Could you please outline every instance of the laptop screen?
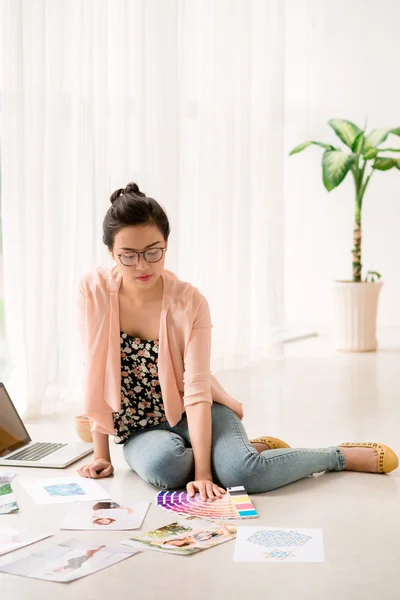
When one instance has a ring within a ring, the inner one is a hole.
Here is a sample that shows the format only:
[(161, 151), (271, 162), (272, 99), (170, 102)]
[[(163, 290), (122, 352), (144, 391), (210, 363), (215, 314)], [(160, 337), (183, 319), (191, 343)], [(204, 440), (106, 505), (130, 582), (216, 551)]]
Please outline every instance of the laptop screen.
[(6, 456), (11, 452), (25, 445), (31, 441), (31, 439), (16, 410), (4, 386), (4, 384), (0, 383), (0, 457)]

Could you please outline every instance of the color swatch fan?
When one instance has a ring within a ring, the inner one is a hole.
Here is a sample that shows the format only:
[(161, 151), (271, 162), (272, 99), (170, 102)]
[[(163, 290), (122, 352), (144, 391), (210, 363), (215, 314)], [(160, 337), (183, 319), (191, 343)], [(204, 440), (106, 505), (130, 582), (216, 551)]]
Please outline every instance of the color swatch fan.
[(250, 518), (259, 517), (244, 487), (237, 487), (227, 488), (227, 493), (220, 499), (206, 502), (202, 501), (198, 493), (193, 497), (189, 497), (188, 492), (173, 492), (163, 491), (158, 494), (156, 498), (157, 505), (164, 509), (179, 515), (186, 515), (195, 516), (204, 519), (218, 520)]

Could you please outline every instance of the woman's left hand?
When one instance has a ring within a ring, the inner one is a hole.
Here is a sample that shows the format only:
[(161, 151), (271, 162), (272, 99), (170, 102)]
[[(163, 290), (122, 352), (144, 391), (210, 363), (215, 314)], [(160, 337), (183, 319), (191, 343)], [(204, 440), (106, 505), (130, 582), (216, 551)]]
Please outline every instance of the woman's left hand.
[(200, 496), (203, 501), (211, 500), (215, 500), (218, 498), (222, 498), (222, 495), (226, 494), (226, 490), (218, 486), (209, 479), (200, 479), (188, 483), (186, 487), (188, 493), (190, 497), (194, 497), (195, 493), (199, 491)]

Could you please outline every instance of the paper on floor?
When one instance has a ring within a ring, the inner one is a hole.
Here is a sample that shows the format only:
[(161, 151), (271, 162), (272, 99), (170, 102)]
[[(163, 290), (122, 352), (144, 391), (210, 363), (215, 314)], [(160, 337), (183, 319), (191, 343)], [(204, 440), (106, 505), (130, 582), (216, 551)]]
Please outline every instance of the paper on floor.
[(95, 503), (83, 504), (75, 508), (71, 512), (67, 514), (61, 525), (61, 529), (76, 530), (130, 530), (139, 528), (143, 521), (147, 512), (150, 503), (146, 501), (131, 502), (129, 506), (123, 506), (113, 501), (99, 501)]
[(11, 482), (15, 476), (15, 471), (3, 469), (0, 469), (0, 485), (6, 484), (7, 483), (11, 483)]
[(94, 500), (107, 500), (111, 498), (110, 494), (105, 490), (94, 480), (81, 477), (57, 477), (59, 478), (33, 480), (29, 479), (21, 480), (21, 483), (29, 494), (35, 503), (40, 505), (49, 504), (56, 504), (76, 502), (82, 502)]
[(15, 471), (5, 470), (0, 470), (0, 514), (7, 514), (17, 512), (19, 509), (16, 499), (11, 486), (11, 482), (15, 475)]
[(134, 548), (124, 548), (119, 545), (107, 545), (99, 543), (95, 544), (83, 540), (71, 539), (64, 542), (50, 546), (44, 550), (15, 561), (0, 564), (0, 572), (58, 582), (69, 582), (91, 574), (113, 565), (138, 553)]
[(239, 527), (237, 534), (234, 552), (234, 562), (241, 562), (325, 562), (322, 529), (313, 529), (253, 527)]
[(234, 539), (236, 533), (237, 527), (231, 523), (225, 523), (221, 522), (215, 523), (198, 519), (188, 518), (190, 519), (182, 519), (146, 533), (133, 535), (130, 539), (122, 541), (121, 544), (131, 545), (136, 548), (140, 549), (144, 549), (183, 555), (192, 554)]
[(2, 555), (34, 543), (54, 535), (51, 533), (35, 533), (12, 529), (0, 532), (0, 555)]

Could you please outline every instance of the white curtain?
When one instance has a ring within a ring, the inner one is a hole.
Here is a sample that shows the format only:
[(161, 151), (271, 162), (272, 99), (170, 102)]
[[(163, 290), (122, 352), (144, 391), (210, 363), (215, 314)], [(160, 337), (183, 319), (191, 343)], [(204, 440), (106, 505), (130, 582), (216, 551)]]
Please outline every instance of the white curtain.
[(282, 348), (280, 334), (283, 316), (283, 199), (282, 195), (283, 79), (283, 2), (274, 0), (2, 0), (2, 205), (6, 333), (12, 370), (11, 385), (30, 417), (63, 410), (70, 401), (78, 399), (79, 345), (75, 322), (75, 297), (78, 278), (93, 266), (110, 263), (102, 241), (101, 224), (111, 192), (132, 180), (167, 208), (172, 228), (167, 267), (199, 287), (209, 300), (214, 324), (212, 370), (246, 366), (250, 361), (280, 355)]

